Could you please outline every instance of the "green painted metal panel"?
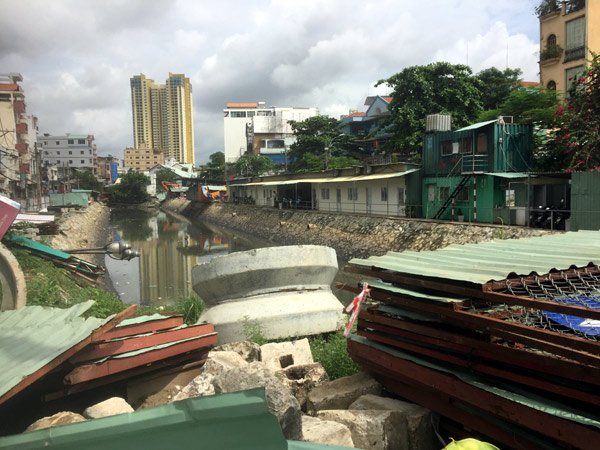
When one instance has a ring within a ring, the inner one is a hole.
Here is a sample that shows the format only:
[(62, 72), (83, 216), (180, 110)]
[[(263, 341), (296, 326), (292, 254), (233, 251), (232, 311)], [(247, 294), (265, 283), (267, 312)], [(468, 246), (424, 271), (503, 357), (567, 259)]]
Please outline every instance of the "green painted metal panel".
[(46, 254), (50, 256), (64, 260), (68, 260), (73, 256), (66, 252), (62, 251), (20, 235), (12, 234), (7, 240), (20, 246), (25, 247), (38, 252)]
[(20, 449), (49, 448), (68, 450), (82, 449), (91, 450), (122, 450), (141, 449), (148, 450), (181, 449), (226, 450), (245, 449), (283, 450), (289, 448), (276, 418), (269, 412), (265, 399), (264, 388), (212, 396), (194, 398), (152, 408), (140, 410), (133, 413), (124, 414), (0, 438), (0, 448)]
[(94, 301), (88, 301), (66, 309), (29, 306), (15, 310), (0, 312), (0, 380), (0, 396), (4, 395), (24, 378), (32, 374), (72, 347), (88, 337), (91, 333), (109, 320), (112, 316), (106, 319), (89, 318), (85, 319), (80, 316), (93, 305)]
[(50, 194), (50, 206), (74, 206), (87, 207), (89, 202), (90, 194), (85, 193), (68, 192), (70, 193), (59, 194)]
[(575, 172), (572, 174), (571, 189), (571, 230), (600, 230), (600, 172)]
[(486, 126), (493, 123), (497, 122), (496, 118), (495, 120), (491, 120), (477, 123), (461, 128), (455, 131), (464, 131), (475, 130)]
[(512, 274), (524, 276), (534, 273), (545, 274), (554, 269), (566, 269), (572, 266), (583, 267), (591, 262), (600, 264), (600, 231), (580, 231), (513, 240), (496, 240), (478, 244), (452, 245), (439, 250), (418, 252), (408, 251), (400, 253), (390, 252), (382, 256), (375, 256), (365, 259), (352, 259), (349, 263), (357, 266), (370, 267), (421, 276), (448, 279), (479, 284), (483, 284), (489, 281), (505, 279)]

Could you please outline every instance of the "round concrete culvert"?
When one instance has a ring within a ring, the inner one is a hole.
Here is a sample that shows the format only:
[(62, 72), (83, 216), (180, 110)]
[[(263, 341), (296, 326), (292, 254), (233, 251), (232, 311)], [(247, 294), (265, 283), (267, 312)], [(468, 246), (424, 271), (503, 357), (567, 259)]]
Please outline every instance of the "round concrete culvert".
[(25, 278), (18, 262), (10, 250), (0, 243), (0, 272), (1, 298), (0, 311), (20, 308), (26, 305), (26, 295), (27, 297)]

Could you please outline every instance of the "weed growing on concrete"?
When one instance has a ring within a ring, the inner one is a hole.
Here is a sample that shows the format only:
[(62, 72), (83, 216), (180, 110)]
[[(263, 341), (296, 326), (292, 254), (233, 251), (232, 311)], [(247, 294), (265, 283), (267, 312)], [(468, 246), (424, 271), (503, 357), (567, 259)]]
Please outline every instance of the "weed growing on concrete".
[(247, 339), (259, 345), (265, 345), (268, 341), (264, 334), (264, 328), (259, 322), (255, 320), (251, 320), (249, 316), (245, 316), (242, 320), (242, 327), (245, 335)]
[(175, 302), (174, 309), (177, 314), (182, 314), (184, 318), (184, 322), (189, 325), (192, 325), (196, 323), (200, 317), (205, 307), (205, 305), (202, 299), (195, 295), (191, 295), (180, 299)]
[(347, 340), (343, 335), (341, 331), (335, 333), (309, 338), (309, 341), (313, 358), (317, 362), (321, 363), (331, 380), (338, 378), (351, 375), (356, 373), (360, 370), (359, 367), (350, 357), (347, 350)]

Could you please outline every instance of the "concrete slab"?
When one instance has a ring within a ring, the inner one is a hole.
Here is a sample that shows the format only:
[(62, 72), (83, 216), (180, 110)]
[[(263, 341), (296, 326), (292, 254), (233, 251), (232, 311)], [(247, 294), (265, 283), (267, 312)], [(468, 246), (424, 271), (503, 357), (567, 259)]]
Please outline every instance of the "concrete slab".
[(25, 278), (18, 262), (10, 250), (0, 243), (0, 280), (1, 288), (0, 311), (16, 309), (26, 306), (27, 291), (26, 288)]

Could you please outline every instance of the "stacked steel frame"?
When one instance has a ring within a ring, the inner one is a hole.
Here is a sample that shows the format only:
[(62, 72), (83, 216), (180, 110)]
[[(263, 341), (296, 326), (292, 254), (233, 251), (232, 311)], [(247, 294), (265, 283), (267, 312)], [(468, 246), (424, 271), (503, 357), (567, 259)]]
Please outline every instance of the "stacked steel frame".
[[(504, 448), (596, 448), (600, 439), (600, 342), (596, 339), (600, 329), (600, 268), (596, 264), (519, 276), (512, 272), (504, 280), (479, 283), (468, 281), (470, 277), (443, 278), (443, 271), (432, 269), (428, 277), (428, 255), (413, 260), (419, 268), (394, 270), (393, 267), (410, 267), (397, 264), (403, 254), (397, 253), (390, 256), (351, 261), (346, 270), (377, 279), (368, 282), (373, 303), (360, 312), (356, 334), (348, 340), (348, 349), (353, 359), (377, 378), (387, 390), (439, 413), (457, 438), (465, 429), (497, 442)], [(362, 287), (343, 287), (358, 293)], [(490, 254), (488, 258), (492, 262), (497, 255)], [(415, 258), (414, 252), (406, 258)]]

